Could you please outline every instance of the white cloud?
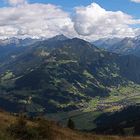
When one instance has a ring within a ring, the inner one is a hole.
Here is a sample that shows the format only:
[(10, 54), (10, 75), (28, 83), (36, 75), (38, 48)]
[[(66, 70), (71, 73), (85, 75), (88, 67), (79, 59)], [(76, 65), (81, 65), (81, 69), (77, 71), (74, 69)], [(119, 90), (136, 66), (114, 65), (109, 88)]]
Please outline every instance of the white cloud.
[(131, 25), (140, 23), (140, 20), (133, 19), (131, 16), (124, 13), (120, 11), (113, 12), (111, 11), (107, 11), (101, 7), (97, 4), (96, 3), (92, 3), (91, 5), (84, 7), (78, 7), (77, 6), (75, 15), (73, 19), (74, 25), (74, 27), (78, 34), (84, 36), (89, 39), (94, 39), (102, 37), (110, 37), (115, 36), (119, 37), (130, 36), (135, 36), (135, 29), (131, 28)]
[[(38, 4), (40, 3), (30, 4), (26, 2), (28, 1), (22, 0), (16, 0), (14, 4), (11, 5), (13, 6), (0, 8), (0, 38), (13, 37), (32, 37), (37, 38), (42, 37), (46, 37), (48, 38), (59, 34), (63, 34), (70, 37), (78, 37), (89, 40), (92, 40), (105, 37), (117, 37), (134, 36), (140, 33), (140, 29), (138, 28), (135, 29), (130, 26), (132, 25), (139, 24), (140, 20), (135, 19), (131, 16), (124, 13), (120, 11), (112, 12), (114, 11), (108, 11), (100, 7), (98, 4), (94, 3), (88, 6), (82, 7), (77, 7), (72, 15), (74, 16), (69, 15), (67, 12), (63, 11), (60, 7), (50, 4)], [(14, 0), (11, 0), (11, 2), (14, 2)]]
[(74, 33), (73, 28), (73, 24), (69, 15), (58, 7), (54, 5), (48, 4), (39, 4), (35, 3), (37, 4), (27, 4), (14, 7), (10, 7), (0, 8), (0, 37), (9, 37), (16, 36), (21, 37), (19, 36), (38, 37), (50, 37), (58, 34), (62, 34), (62, 33), (66, 35), (69, 33), (72, 34)]
[(140, 0), (130, 0), (133, 2), (140, 3)]
[(7, 0), (7, 3), (9, 3), (9, 5), (15, 6), (25, 4), (27, 4), (27, 0)]

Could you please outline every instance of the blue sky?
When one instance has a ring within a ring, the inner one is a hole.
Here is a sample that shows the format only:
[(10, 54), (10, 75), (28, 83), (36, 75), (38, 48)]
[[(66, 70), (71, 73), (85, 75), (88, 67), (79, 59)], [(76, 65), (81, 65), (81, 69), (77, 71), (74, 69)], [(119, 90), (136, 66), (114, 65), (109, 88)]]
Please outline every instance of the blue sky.
[[(129, 0), (29, 0), (30, 3), (49, 3), (62, 6), (62, 9), (69, 11), (72, 11), (74, 7), (82, 5), (84, 6), (88, 5), (93, 2), (95, 2), (102, 6), (104, 9), (109, 10), (116, 11), (120, 10), (135, 17), (136, 18), (140, 18), (140, 13), (139, 15), (140, 7), (140, 2), (139, 4), (137, 3), (132, 2)], [(3, 2), (0, 2), (0, 6), (2, 7), (7, 5)]]

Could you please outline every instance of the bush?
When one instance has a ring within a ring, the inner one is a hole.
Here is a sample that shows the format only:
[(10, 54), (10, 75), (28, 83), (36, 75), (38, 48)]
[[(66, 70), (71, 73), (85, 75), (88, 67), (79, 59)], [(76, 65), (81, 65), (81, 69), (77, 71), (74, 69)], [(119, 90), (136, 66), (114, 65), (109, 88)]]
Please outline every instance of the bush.
[(12, 135), (14, 137), (19, 139), (20, 140), (31, 140), (35, 139), (34, 140), (39, 137), (39, 135), (36, 129), (32, 127), (27, 126), (27, 123), (23, 116), (20, 116), (16, 122), (14, 124), (10, 125), (9, 129), (8, 127), (8, 133), (9, 131), (11, 136)]
[(52, 138), (52, 130), (50, 128), (49, 122), (48, 121), (44, 119), (40, 119), (38, 122), (37, 130), (41, 139), (45, 139), (48, 138), (46, 139), (51, 140)]
[(75, 129), (75, 125), (72, 119), (69, 119), (67, 125), (67, 127), (71, 129)]
[(50, 122), (46, 121), (48, 120), (42, 119), (42, 118), (35, 123), (35, 125), (29, 126), (31, 125), (27, 125), (27, 121), (25, 120), (23, 116), (20, 116), (14, 124), (10, 125), (9, 129), (8, 127), (8, 133), (9, 131), (10, 135), (19, 140), (47, 140), (45, 139), (50, 140), (52, 140), (52, 133), (50, 127)]

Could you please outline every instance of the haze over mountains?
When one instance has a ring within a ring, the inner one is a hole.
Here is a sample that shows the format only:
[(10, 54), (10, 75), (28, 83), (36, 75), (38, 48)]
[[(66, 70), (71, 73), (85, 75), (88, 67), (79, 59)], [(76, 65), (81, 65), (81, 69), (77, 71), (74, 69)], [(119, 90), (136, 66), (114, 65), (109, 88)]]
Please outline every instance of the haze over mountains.
[(108, 38), (100, 39), (92, 43), (94, 44), (100, 48), (104, 49), (108, 51), (116, 53), (125, 55), (130, 54), (132, 54), (138, 56), (140, 55), (140, 36), (136, 36), (138, 37), (131, 38), (125, 37), (127, 38)]

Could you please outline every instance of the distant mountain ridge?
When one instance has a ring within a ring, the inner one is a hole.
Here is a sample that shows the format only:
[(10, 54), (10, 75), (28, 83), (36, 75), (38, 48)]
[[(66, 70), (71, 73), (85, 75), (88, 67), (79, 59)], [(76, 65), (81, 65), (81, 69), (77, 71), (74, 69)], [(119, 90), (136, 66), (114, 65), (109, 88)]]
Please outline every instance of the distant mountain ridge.
[(4, 39), (0, 39), (0, 47), (11, 47), (9, 46), (13, 47), (17, 47), (28, 46), (40, 41), (48, 40), (51, 41), (62, 41), (68, 39), (67, 37), (62, 34), (58, 35), (57, 35), (51, 38), (41, 38), (37, 39), (31, 38), (23, 38), (25, 39), (15, 37)]
[(18, 47), (30, 45), (42, 39), (36, 39), (28, 38), (22, 39), (14, 37), (13, 38), (3, 39), (0, 40), (0, 47), (4, 46), (3, 47), (9, 46), (13, 46)]
[(115, 44), (121, 41), (123, 39), (121, 38), (104, 38), (97, 40), (93, 42), (93, 44), (102, 49), (108, 50)]
[(115, 38), (109, 39), (101, 39), (94, 42), (92, 43), (94, 44), (100, 48), (104, 49), (108, 51), (124, 55), (131, 54), (138, 56), (140, 56), (140, 38), (138, 35), (137, 37), (131, 38), (127, 37), (122, 39)]

